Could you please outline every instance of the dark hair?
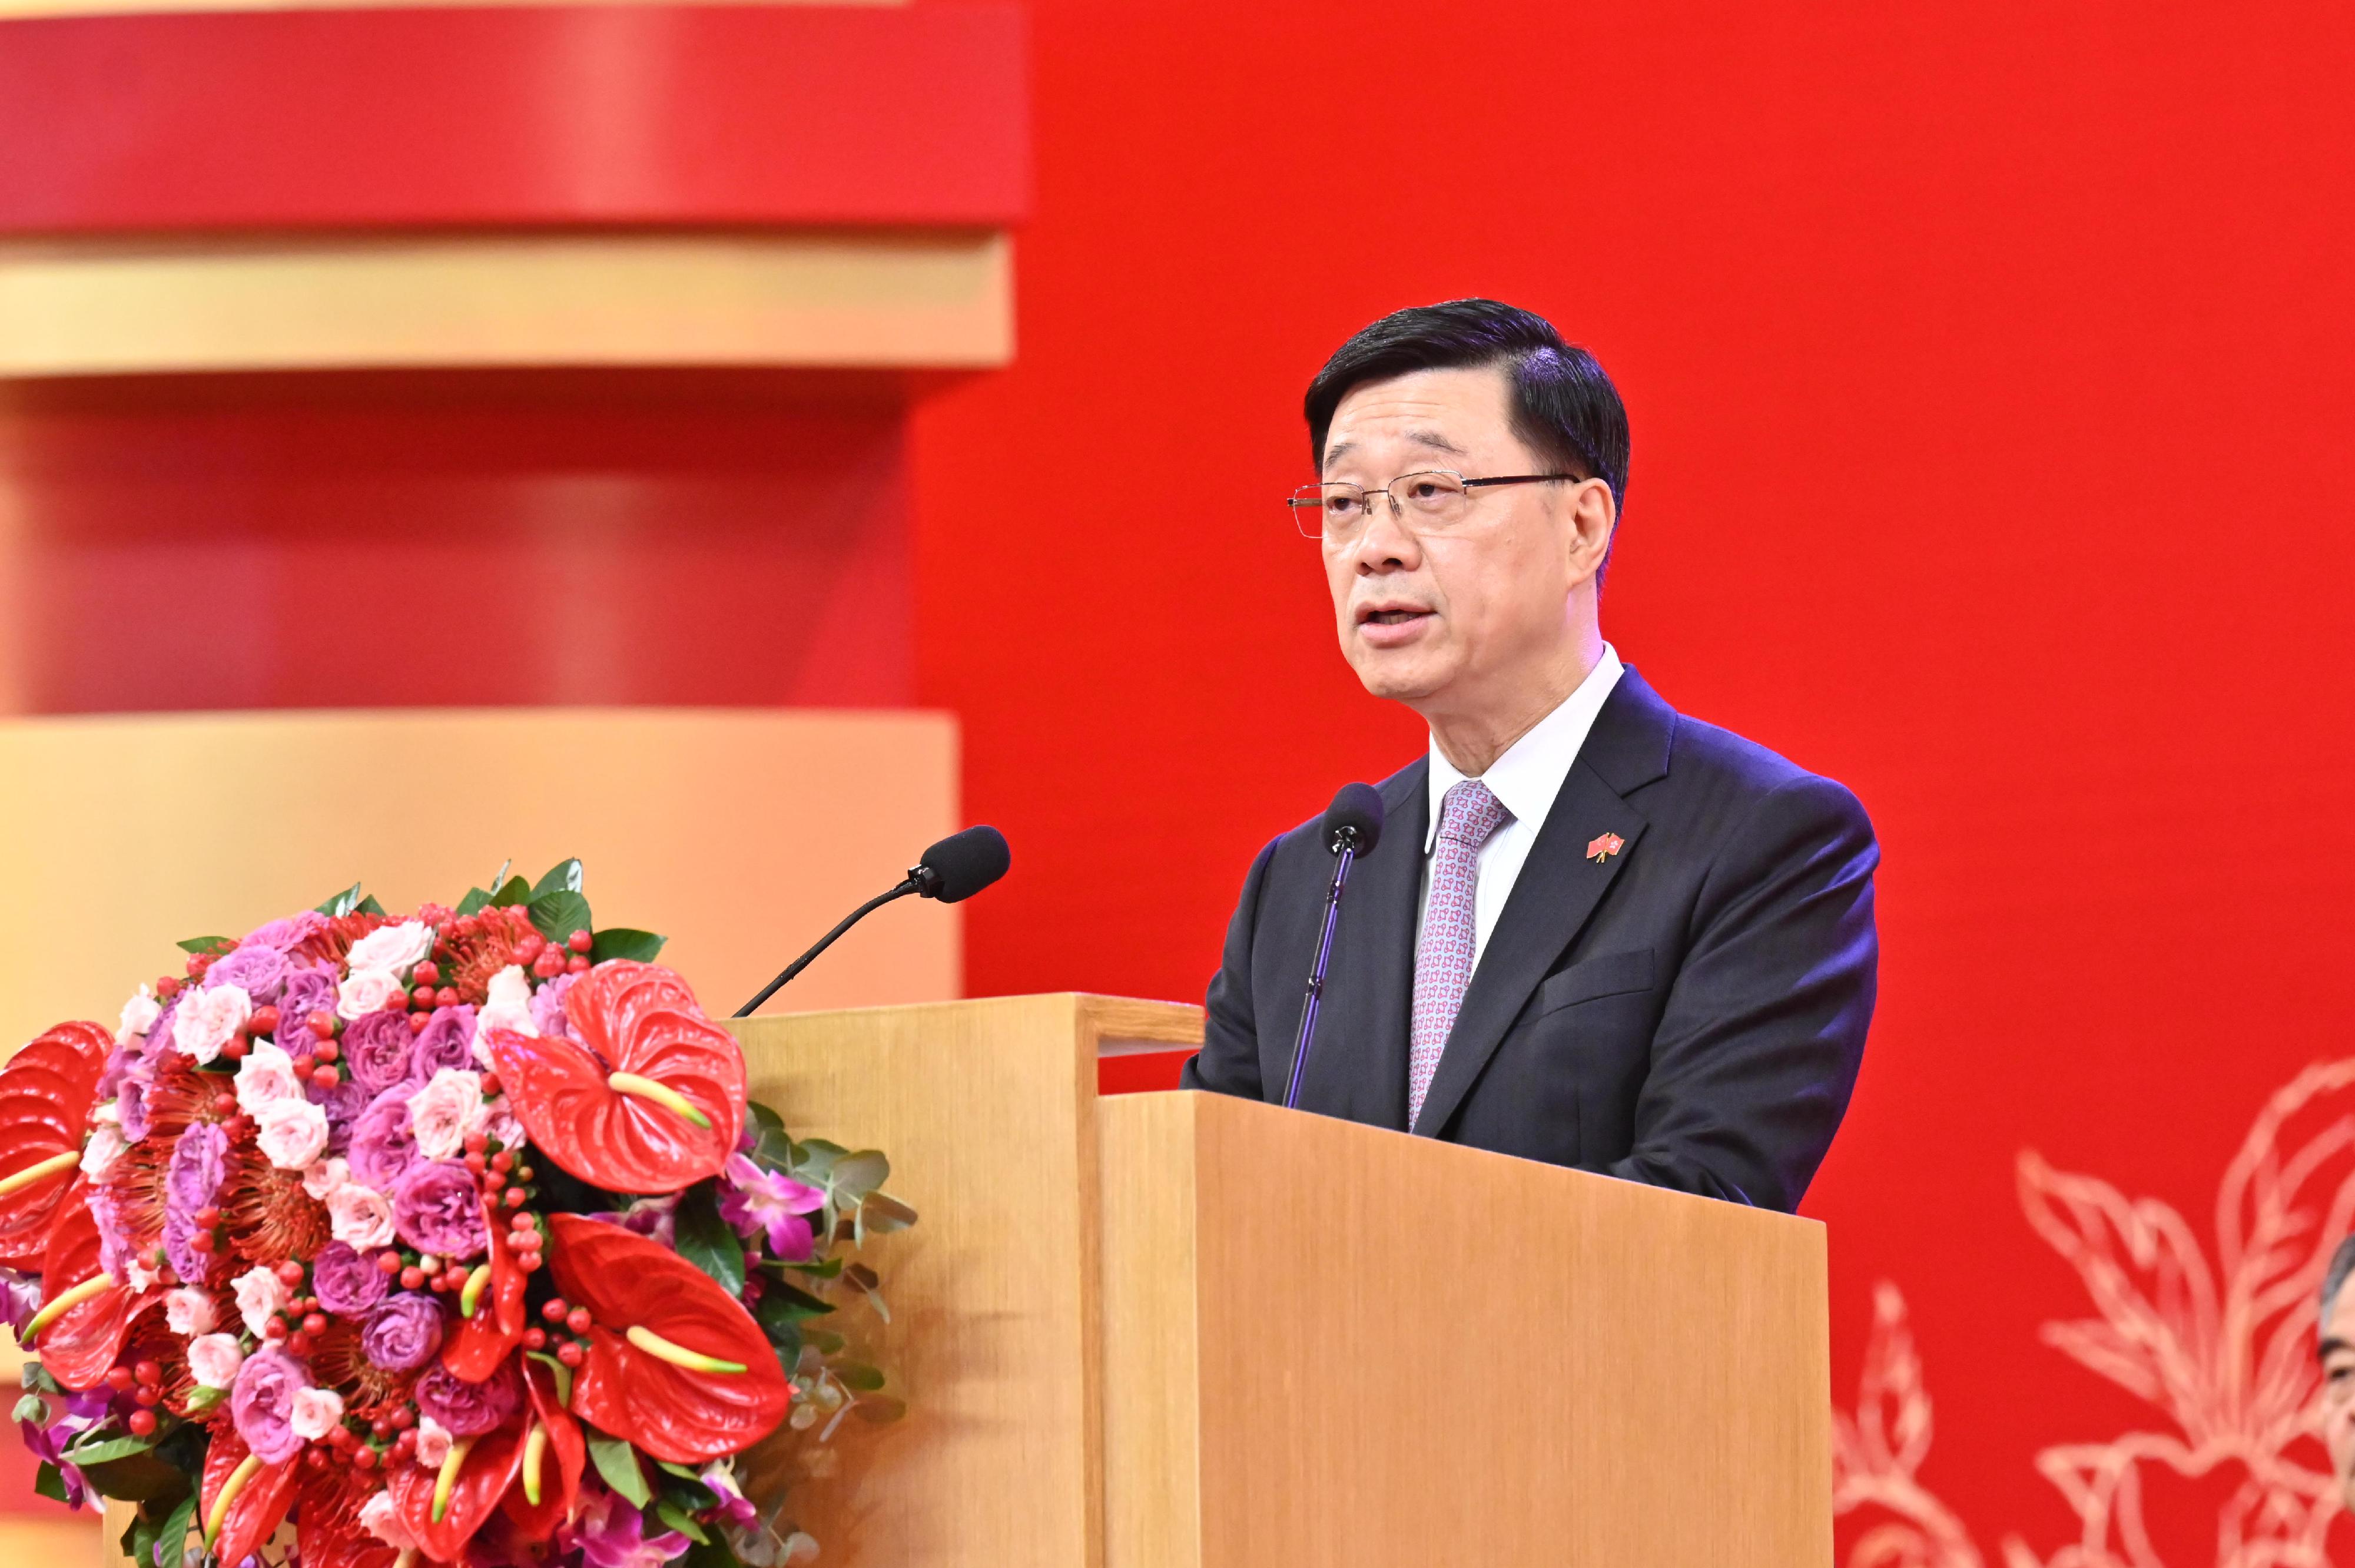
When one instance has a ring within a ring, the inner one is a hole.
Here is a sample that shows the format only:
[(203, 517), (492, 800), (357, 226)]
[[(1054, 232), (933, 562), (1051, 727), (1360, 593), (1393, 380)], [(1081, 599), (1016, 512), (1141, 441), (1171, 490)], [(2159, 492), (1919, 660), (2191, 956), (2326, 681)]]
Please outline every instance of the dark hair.
[(1487, 299), (1472, 298), (1397, 311), (1361, 329), (1335, 352), (1310, 384), (1304, 401), (1315, 466), (1321, 472), (1325, 445), (1335, 411), (1351, 389), (1425, 369), (1507, 367), (1512, 388), (1511, 429), (1541, 461), (1605, 481), (1616, 505), (1624, 509), (1630, 443), (1625, 409), (1613, 383), (1591, 353), (1565, 342), (1549, 321), (1530, 312)]
[(2322, 1283), (2318, 1305), (2318, 1341), (2326, 1335), (2334, 1303), (2355, 1269), (2355, 1236), (2350, 1236), (2339, 1244), (2328, 1264)]

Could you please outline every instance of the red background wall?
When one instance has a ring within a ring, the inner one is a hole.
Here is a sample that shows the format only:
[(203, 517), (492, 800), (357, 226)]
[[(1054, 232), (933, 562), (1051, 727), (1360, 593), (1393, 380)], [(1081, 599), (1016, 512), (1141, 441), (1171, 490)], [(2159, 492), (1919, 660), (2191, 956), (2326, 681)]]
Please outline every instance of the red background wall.
[[(1540, 309), (1601, 356), (1632, 405), (1636, 460), (1604, 630), (1666, 696), (1857, 788), (1882, 833), (1883, 999), (1854, 1111), (1806, 1208), (1831, 1225), (1836, 1392), (1848, 1403), (1877, 1278), (1904, 1287), (1940, 1420), (1923, 1476), (1994, 1552), (2009, 1531), (2048, 1552), (2075, 1527), (2030, 1462), (2037, 1446), (2149, 1424), (2150, 1412), (2037, 1342), (2039, 1323), (2083, 1314), (2083, 1290), (2021, 1220), (2012, 1161), (2023, 1147), (2204, 1218), (2221, 1169), (2264, 1096), (2305, 1062), (2346, 1050), (2350, 698), (2350, 567), (2355, 22), (2340, 5), (1491, 4), (1033, 0), (1037, 214), (1019, 237), (1019, 364), (934, 399), (913, 422), (918, 697), (964, 716), (969, 812), (1012, 835), (1016, 874), (970, 910), (970, 986), (979, 993), (1069, 987), (1198, 997), (1250, 854), (1352, 777), (1379, 777), (1414, 754), (1420, 727), (1360, 694), (1334, 649), (1313, 546), (1291, 535), (1273, 500), (1307, 473), (1298, 394), (1321, 358), (1357, 325), (1395, 306), (1482, 292)], [(2172, 1518), (2169, 1561), (2206, 1562), (2213, 1512)]]

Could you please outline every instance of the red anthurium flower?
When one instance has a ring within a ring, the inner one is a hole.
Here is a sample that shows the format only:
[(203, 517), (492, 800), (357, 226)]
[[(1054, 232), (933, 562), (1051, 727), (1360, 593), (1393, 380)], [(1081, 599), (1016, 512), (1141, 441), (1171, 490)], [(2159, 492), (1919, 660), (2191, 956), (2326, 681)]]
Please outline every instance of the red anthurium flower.
[(96, 1088), (113, 1042), (111, 1033), (95, 1023), (73, 1022), (58, 1025), (19, 1050), (0, 1070), (0, 1264), (22, 1270), (38, 1266), (57, 1205), (73, 1180)]
[(161, 1296), (152, 1293), (142, 1300), (125, 1282), (116, 1282), (102, 1269), (98, 1223), (87, 1200), (87, 1183), (76, 1179), (55, 1217), (41, 1264), (42, 1305), (28, 1326), (30, 1342), (44, 1368), (66, 1388), (84, 1391), (100, 1381), (117, 1359), (136, 1315)]
[(506, 1211), (485, 1205), (485, 1221), (490, 1234), (489, 1259), (486, 1284), (473, 1293), (471, 1316), (466, 1313), (468, 1292), (461, 1292), (461, 1314), (442, 1350), (442, 1362), (452, 1374), (470, 1383), (486, 1381), (519, 1342), (527, 1326), (526, 1293), (527, 1279), (507, 1243)]
[(238, 1563), (274, 1535), (294, 1499), (299, 1466), (294, 1460), (267, 1466), (252, 1455), (232, 1427), (223, 1422), (215, 1430), (208, 1449), (198, 1493), (197, 1520), (217, 1563)]
[[(464, 1561), (466, 1546), (517, 1480), (523, 1456), (525, 1422), (521, 1416), (477, 1438), (454, 1440), (446, 1464), (436, 1468), (412, 1463), (396, 1463), (389, 1475), (389, 1488), (401, 1520), (428, 1557), (453, 1564)], [(434, 1518), (437, 1497), (442, 1500), (439, 1519)]]
[(553, 1374), (545, 1365), (535, 1362), (528, 1367), (529, 1411), (517, 1482), (504, 1497), (502, 1506), (524, 1541), (538, 1541), (549, 1539), (571, 1512), (586, 1461), (585, 1436), (578, 1421), (557, 1399)]
[(732, 1038), (704, 1016), (685, 981), (661, 965), (615, 960), (599, 965), (570, 987), (565, 1009), (581, 1043), (563, 1038), (527, 1038), (502, 1029), (488, 1031), (492, 1061), (534, 1145), (570, 1173), (610, 1191), (642, 1194), (675, 1191), (719, 1172), (741, 1136), (747, 1090), (743, 1057)]
[(573, 1214), (551, 1216), (550, 1266), (561, 1295), (591, 1310), (590, 1341), (572, 1392), (571, 1409), (602, 1430), (622, 1435), (659, 1460), (696, 1464), (745, 1448), (772, 1432), (788, 1410), (792, 1392), (768, 1339), (738, 1301), (698, 1268), (659, 1243), (615, 1226)]

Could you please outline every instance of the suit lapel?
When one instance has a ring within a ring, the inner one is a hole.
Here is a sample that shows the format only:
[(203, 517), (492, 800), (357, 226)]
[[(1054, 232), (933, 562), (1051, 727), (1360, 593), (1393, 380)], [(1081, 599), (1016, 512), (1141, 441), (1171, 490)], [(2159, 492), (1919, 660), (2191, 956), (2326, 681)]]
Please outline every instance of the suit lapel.
[(1317, 1112), (1398, 1130), (1405, 1129), (1408, 1029), (1428, 802), (1426, 757), (1384, 782), (1385, 823), (1375, 850), (1354, 864), (1342, 901), (1317, 1029), (1303, 1085), (1301, 1105)]
[[(1462, 1102), (1533, 991), (1582, 928), (1637, 848), (1647, 823), (1622, 796), (1665, 773), (1675, 716), (1630, 667), (1607, 700), (1561, 787), (1479, 960), (1413, 1129), (1418, 1136), (1437, 1136)], [(1599, 859), (1588, 856), (1590, 845), (1615, 834), (1621, 844)]]

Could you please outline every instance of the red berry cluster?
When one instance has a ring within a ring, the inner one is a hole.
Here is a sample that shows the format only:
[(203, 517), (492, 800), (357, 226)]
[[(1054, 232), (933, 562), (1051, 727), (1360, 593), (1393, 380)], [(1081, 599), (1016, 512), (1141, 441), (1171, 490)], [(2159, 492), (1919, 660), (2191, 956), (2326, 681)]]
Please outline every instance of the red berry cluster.
[(290, 1292), (288, 1305), (264, 1323), (261, 1333), (265, 1340), (282, 1341), (284, 1349), (296, 1357), (306, 1357), (328, 1328), (328, 1320), (315, 1296), (300, 1293), (308, 1275), (304, 1264), (291, 1258), (278, 1263), (273, 1272)]
[(541, 1307), (541, 1316), (549, 1327), (532, 1326), (525, 1330), (522, 1342), (527, 1351), (543, 1350), (555, 1336), (564, 1336), (555, 1339), (555, 1358), (567, 1368), (578, 1368), (585, 1358), (586, 1336), (595, 1321), (588, 1307), (566, 1303), (560, 1296), (552, 1296)]
[(154, 1408), (162, 1401), (162, 1367), (154, 1360), (142, 1360), (131, 1366), (118, 1365), (111, 1368), (104, 1378), (108, 1386), (118, 1397), (118, 1405), (126, 1395), (132, 1406), (124, 1420), (129, 1432), (142, 1437), (153, 1435), (158, 1423)]

